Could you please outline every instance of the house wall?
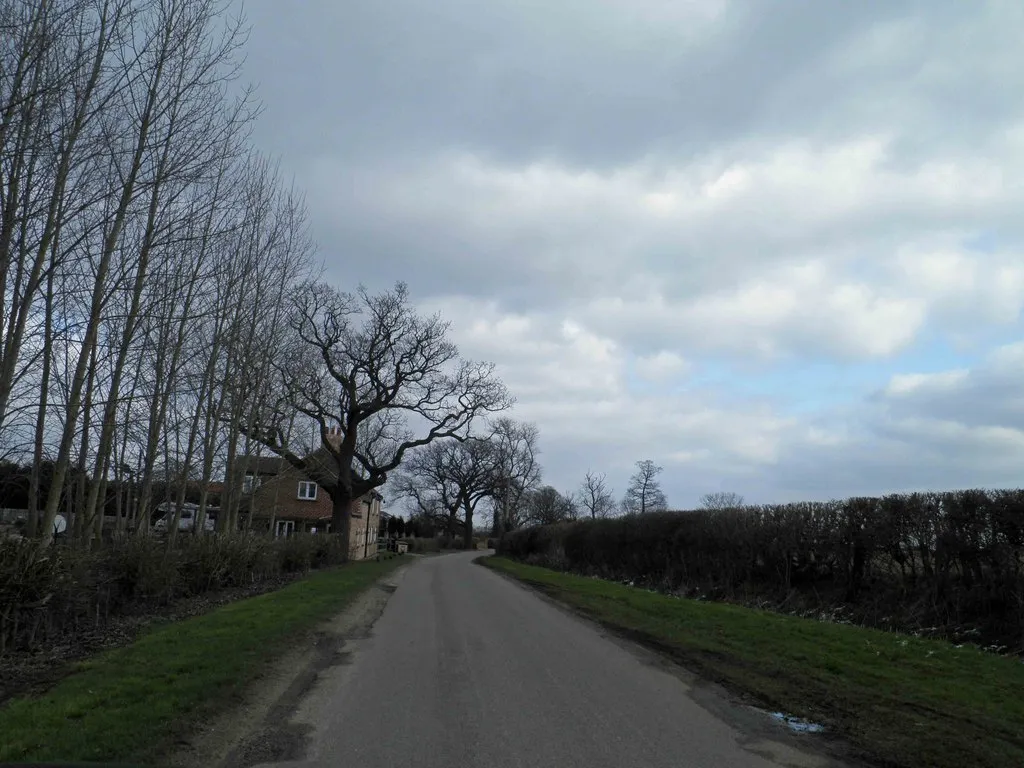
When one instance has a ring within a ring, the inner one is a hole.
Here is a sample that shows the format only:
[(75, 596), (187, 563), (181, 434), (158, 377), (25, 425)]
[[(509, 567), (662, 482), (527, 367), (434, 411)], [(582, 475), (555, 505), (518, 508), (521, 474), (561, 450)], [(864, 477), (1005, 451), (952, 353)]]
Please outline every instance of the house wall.
[(264, 480), (252, 495), (251, 500), (254, 523), (256, 518), (277, 518), (316, 521), (331, 519), (333, 505), (330, 497), (323, 489), (318, 487), (316, 500), (298, 499), (298, 484), (308, 478), (289, 464), (275, 476)]
[(353, 502), (350, 531), (350, 559), (356, 560), (376, 554), (381, 508), (380, 500), (373, 493)]
[[(321, 532), (325, 530), (332, 516), (333, 505), (329, 495), (322, 487), (318, 487), (316, 500), (298, 499), (298, 483), (308, 478), (295, 468), (288, 465), (275, 477), (264, 480), (251, 496), (251, 506), (253, 517), (253, 528), (258, 530), (268, 528), (271, 517), (275, 520), (295, 520), (297, 532), (308, 531), (315, 526)], [(353, 561), (376, 554), (376, 543), (380, 517), (381, 504), (375, 493), (352, 502), (349, 544), (349, 556)]]

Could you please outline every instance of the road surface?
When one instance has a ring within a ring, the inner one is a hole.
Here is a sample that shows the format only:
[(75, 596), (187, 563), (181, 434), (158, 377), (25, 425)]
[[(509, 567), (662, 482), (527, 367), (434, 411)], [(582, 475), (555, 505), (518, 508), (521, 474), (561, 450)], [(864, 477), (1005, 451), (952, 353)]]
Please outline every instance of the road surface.
[(664, 664), (653, 663), (643, 652), (616, 640), (527, 589), (472, 562), (479, 552), (423, 558), (403, 571), (396, 590), (369, 636), (348, 645), (348, 661), (331, 669), (301, 705), (294, 718), (310, 725), (305, 759), (288, 765), (372, 768), (528, 768), (767, 768), (832, 765), (826, 760), (771, 739), (720, 719), (695, 701), (696, 691)]

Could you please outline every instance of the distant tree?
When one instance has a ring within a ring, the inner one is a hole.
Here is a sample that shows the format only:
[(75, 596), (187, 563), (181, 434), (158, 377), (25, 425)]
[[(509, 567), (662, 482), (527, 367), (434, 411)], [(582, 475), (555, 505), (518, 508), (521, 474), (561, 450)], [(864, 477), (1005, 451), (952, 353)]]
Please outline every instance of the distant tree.
[(388, 519), (387, 526), (387, 532), (390, 537), (394, 537), (397, 536), (399, 518), (393, 516)]
[(418, 509), (436, 514), (436, 506), (442, 507), (445, 515), (448, 535), (454, 536), (463, 531), (465, 547), (471, 546), (474, 516), (479, 505), (483, 500), (494, 495), (500, 465), (497, 441), (484, 437), (471, 437), (464, 440), (445, 440), (436, 442), (410, 453), (395, 483), (398, 493), (414, 501)]
[(433, 537), (437, 535), (438, 529), (434, 518), (426, 516), (417, 515), (412, 518), (415, 522), (416, 528), (416, 535), (423, 537)]
[(492, 535), (499, 536), (524, 524), (527, 516), (525, 497), (540, 484), (541, 470), (537, 457), (540, 451), (538, 445), (539, 431), (535, 423), (521, 422), (506, 417), (495, 420), (491, 425), (491, 432), (488, 439), (496, 453), (496, 474), (494, 492), (492, 499), (493, 511)]
[(666, 498), (656, 477), (663, 471), (663, 467), (656, 465), (651, 459), (637, 461), (637, 471), (631, 478), (622, 503), (623, 509), (627, 514), (643, 514), (648, 512), (663, 511), (668, 508)]
[(525, 495), (524, 503), (527, 519), (530, 523), (538, 525), (546, 525), (569, 520), (575, 520), (578, 516), (578, 507), (575, 499), (570, 495), (561, 493), (551, 486), (544, 486)]
[(578, 502), (583, 511), (593, 519), (609, 517), (614, 511), (615, 507), (612, 491), (607, 487), (605, 475), (588, 471), (577, 493)]
[(742, 507), (744, 503), (744, 496), (731, 492), (715, 492), (702, 495), (700, 499), (700, 508), (707, 510), (717, 510), (734, 509)]

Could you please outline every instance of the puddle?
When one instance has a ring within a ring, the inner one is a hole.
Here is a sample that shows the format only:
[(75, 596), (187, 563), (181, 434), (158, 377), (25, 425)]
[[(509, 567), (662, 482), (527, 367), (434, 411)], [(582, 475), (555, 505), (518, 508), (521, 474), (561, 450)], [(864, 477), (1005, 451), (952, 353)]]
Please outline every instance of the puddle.
[(797, 733), (821, 733), (825, 731), (825, 726), (779, 712), (767, 713), (777, 721), (784, 724), (791, 730)]
[(826, 727), (820, 724), (778, 711), (770, 711), (750, 706), (748, 708), (762, 716), (769, 718), (779, 724), (784, 725), (792, 732), (800, 734), (818, 734), (826, 732)]

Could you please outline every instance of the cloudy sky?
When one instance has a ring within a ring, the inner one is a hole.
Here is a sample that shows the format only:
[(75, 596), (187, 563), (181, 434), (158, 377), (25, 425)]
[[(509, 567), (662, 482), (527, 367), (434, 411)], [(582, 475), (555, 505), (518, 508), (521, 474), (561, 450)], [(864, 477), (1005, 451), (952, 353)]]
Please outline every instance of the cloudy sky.
[(650, 457), (666, 468), (662, 480), (672, 507), (691, 507), (702, 493), (728, 489), (759, 503), (919, 489), (1020, 486), (1024, 472), (1024, 80), (1024, 3), (926, 0), (487, 0), (246, 0), (252, 31), (244, 73), (266, 106), (254, 137), (307, 192), (314, 233), (330, 278), (344, 287), (382, 288), (404, 279), (423, 309), (444, 313), (465, 356), (494, 361), (519, 400), (515, 415), (540, 425), (546, 481), (573, 490), (588, 468), (604, 471), (620, 494), (635, 461)]

